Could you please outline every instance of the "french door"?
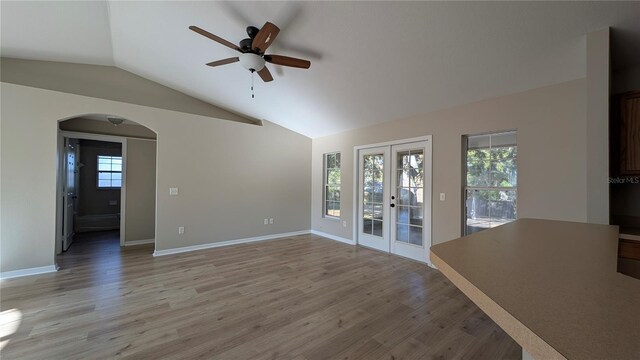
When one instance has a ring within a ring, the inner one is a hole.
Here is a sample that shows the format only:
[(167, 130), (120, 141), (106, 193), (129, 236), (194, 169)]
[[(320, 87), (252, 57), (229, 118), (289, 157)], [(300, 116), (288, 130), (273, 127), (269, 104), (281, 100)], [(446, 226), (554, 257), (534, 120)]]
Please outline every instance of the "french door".
[(418, 142), (361, 149), (358, 153), (358, 243), (365, 246), (406, 257), (423, 262), (428, 262), (429, 248), (431, 241), (431, 144), (429, 140)]

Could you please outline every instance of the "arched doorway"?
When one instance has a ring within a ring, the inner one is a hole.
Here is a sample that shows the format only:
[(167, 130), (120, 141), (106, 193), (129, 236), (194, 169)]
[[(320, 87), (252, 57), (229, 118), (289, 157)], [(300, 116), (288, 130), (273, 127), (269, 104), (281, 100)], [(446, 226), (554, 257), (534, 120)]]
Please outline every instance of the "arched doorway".
[[(87, 114), (58, 121), (58, 157), (56, 215), (56, 240), (55, 253), (59, 256), (72, 248), (75, 242), (78, 249), (81, 240), (85, 250), (119, 252), (122, 246), (148, 245), (151, 253), (155, 242), (156, 182), (156, 160), (157, 136), (154, 131), (129, 119), (109, 114)], [(55, 263), (60, 264), (59, 257)]]

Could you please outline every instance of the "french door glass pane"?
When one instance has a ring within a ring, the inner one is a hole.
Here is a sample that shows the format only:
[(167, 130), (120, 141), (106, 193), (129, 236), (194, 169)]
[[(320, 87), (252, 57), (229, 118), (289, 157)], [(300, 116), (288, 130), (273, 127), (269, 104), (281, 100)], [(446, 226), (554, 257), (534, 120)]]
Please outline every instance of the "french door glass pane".
[(406, 206), (397, 205), (396, 208), (396, 222), (399, 224), (408, 224), (409, 222), (409, 208), (410, 207)]
[(404, 224), (397, 224), (396, 227), (396, 241), (408, 243), (409, 239), (409, 226)]
[(374, 204), (373, 207), (373, 219), (381, 221), (383, 220), (383, 206), (380, 204)]
[(395, 209), (396, 215), (396, 241), (418, 245), (422, 245), (423, 206), (424, 184), (424, 157), (423, 150), (418, 149), (414, 150), (397, 152), (396, 156), (397, 162), (395, 196), (396, 194), (396, 205)]
[(363, 156), (363, 192), (362, 196), (363, 200), (363, 233), (382, 237), (383, 217), (384, 188), (383, 184), (384, 168), (384, 154), (370, 154)]
[(383, 235), (383, 222), (381, 221), (375, 221), (374, 219), (373, 224), (373, 235), (376, 236), (382, 237)]
[(422, 226), (423, 224), (423, 208), (421, 207), (411, 207), (410, 210), (410, 224), (415, 225)]
[(363, 222), (363, 228), (362, 230), (364, 234), (371, 234), (373, 233), (372, 220), (364, 219)]
[(418, 245), (422, 245), (422, 227), (414, 226), (410, 226), (409, 231), (410, 229), (409, 237), (409, 241), (411, 244)]

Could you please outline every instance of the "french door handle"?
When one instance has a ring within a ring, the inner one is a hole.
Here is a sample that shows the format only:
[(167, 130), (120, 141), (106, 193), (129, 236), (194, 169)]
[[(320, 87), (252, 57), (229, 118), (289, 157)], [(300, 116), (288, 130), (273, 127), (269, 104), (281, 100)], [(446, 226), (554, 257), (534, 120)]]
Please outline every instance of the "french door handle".
[(391, 205), (390, 203), (390, 207), (394, 208), (395, 206), (396, 205), (392, 203)]

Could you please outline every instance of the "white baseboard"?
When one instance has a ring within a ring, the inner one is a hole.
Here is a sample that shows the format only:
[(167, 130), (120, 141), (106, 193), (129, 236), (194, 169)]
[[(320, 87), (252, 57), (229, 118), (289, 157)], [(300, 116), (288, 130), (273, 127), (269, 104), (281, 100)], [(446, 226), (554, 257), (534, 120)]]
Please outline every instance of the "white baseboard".
[(20, 277), (40, 274), (56, 272), (58, 269), (56, 265), (51, 265), (49, 266), (37, 267), (4, 272), (0, 273), (0, 279), (7, 279)]
[(333, 240), (351, 245), (355, 245), (355, 241), (345, 238), (326, 233), (315, 230), (311, 230), (310, 233), (316, 235), (324, 237)]
[(261, 241), (293, 236), (309, 234), (310, 230), (304, 230), (302, 231), (292, 232), (269, 235), (249, 238), (230, 240), (211, 243), (197, 245), (163, 250), (154, 250), (153, 257), (169, 255), (200, 250), (221, 247), (239, 244)]
[(131, 246), (147, 244), (151, 244), (155, 243), (155, 239), (144, 239), (140, 240), (135, 240), (127, 241), (125, 240), (124, 244), (125, 248), (127, 246)]

